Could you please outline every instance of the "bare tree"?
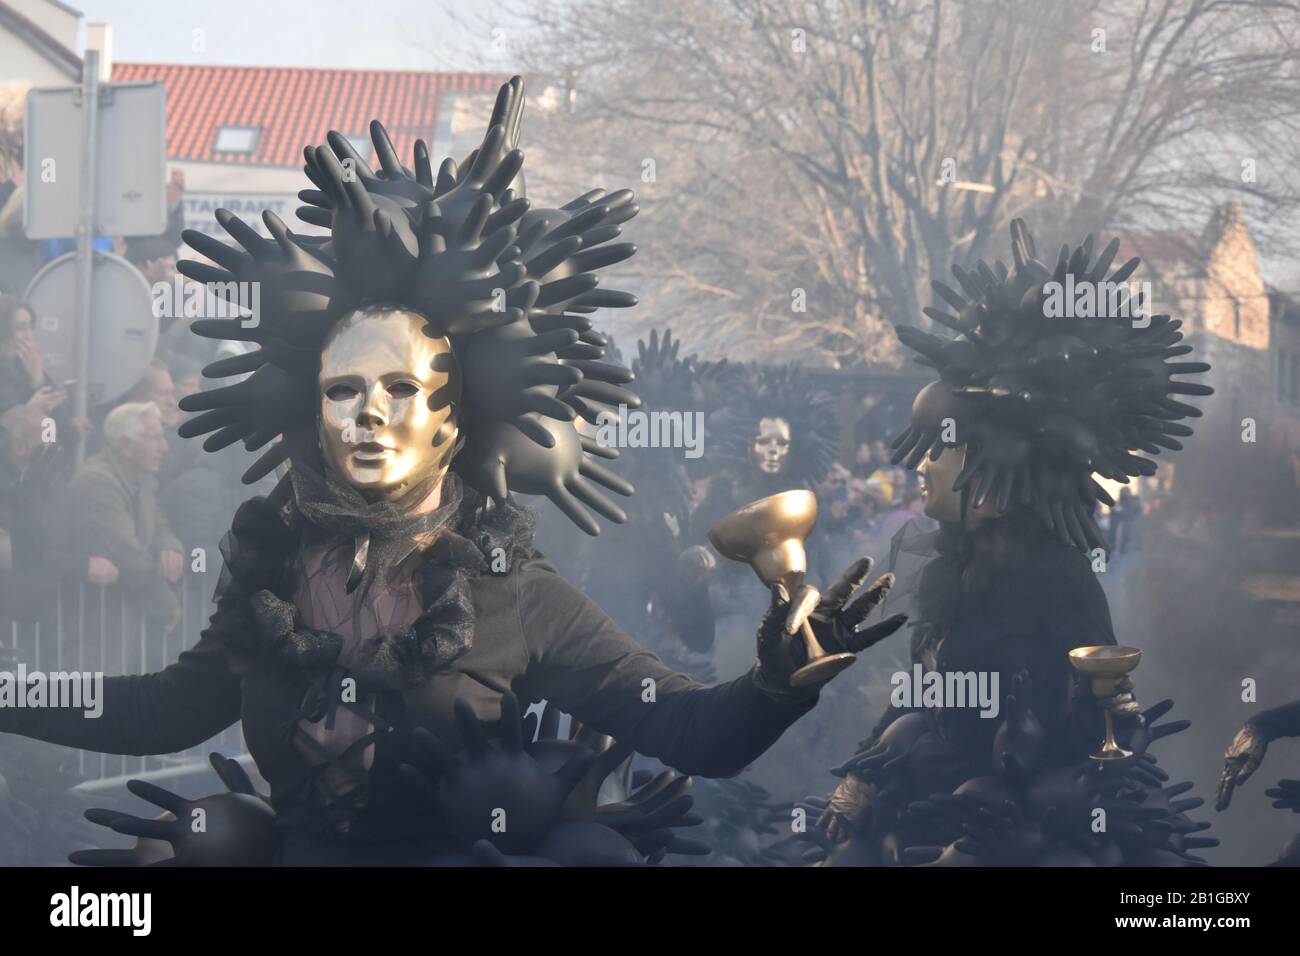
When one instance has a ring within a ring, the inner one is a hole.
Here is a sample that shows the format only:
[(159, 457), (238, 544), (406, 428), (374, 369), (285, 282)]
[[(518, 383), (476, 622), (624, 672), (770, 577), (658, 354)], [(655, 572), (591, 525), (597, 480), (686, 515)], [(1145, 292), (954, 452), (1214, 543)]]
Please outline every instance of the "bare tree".
[(522, 67), (554, 92), (555, 110), (532, 114), (526, 141), (548, 156), (582, 155), (584, 171), (601, 168), (613, 186), (636, 185), (644, 210), (632, 233), (642, 244), (649, 317), (678, 327), (692, 346), (714, 353), (793, 357), (843, 366), (900, 360), (888, 323), (919, 320), (931, 278), (945, 275), (950, 262), (1005, 255), (1004, 229), (1010, 217), (1027, 215), (1042, 241), (1076, 240), (1093, 229), (1194, 229), (1229, 194), (1249, 202), (1268, 242), (1296, 241), (1285, 222), (1300, 197), (1290, 172), (1300, 155), (1296, 121), (1300, 95), (1300, 20), (1294, 2), (1209, 0), (576, 0), (543, 7), (522, 3), (511, 13)]

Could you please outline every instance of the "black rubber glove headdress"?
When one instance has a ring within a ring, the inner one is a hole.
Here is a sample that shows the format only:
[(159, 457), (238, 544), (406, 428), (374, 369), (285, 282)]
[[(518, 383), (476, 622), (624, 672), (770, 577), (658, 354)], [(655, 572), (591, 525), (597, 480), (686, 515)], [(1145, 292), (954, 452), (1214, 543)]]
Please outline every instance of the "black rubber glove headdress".
[(244, 476), (251, 483), (292, 458), (286, 436), (308, 437), (315, 424), (320, 347), (332, 325), (354, 308), (385, 302), (425, 316), (428, 335), (448, 337), (464, 373), (461, 403), (455, 410), (465, 444), (453, 466), (481, 495), (503, 499), (513, 491), (547, 495), (584, 530), (595, 535), (600, 528), (588, 509), (614, 522), (625, 516), (597, 487), (627, 495), (633, 488), (597, 461), (618, 456), (577, 432), (578, 416), (595, 423), (603, 406), (638, 406), (628, 369), (604, 360), (608, 340), (592, 328), (589, 314), (601, 307), (629, 307), (637, 300), (626, 292), (598, 289), (598, 272), (633, 255), (634, 245), (611, 242), (637, 211), (630, 192), (592, 191), (555, 210), (532, 210), (520, 191), (523, 156), (517, 147), (524, 97), (518, 76), (501, 88), (484, 142), (460, 166), (447, 159), (435, 174), (424, 142), (416, 141), (412, 169), (402, 164), (383, 125), (373, 121), (370, 130), (379, 169), (373, 171), (342, 133), (330, 132), (326, 144), (305, 149), (305, 171), (315, 188), (302, 191), (301, 220), (330, 230), (328, 241), (296, 236), (268, 212), (269, 241), (224, 209), (217, 219), (239, 245), (238, 250), (191, 230), (185, 241), (217, 265), (185, 261), (178, 270), (218, 291), (233, 282), (256, 282), (262, 296), (258, 316), (195, 321), (193, 330), (204, 336), (256, 344), (256, 351), (205, 367), (205, 377), (248, 376), (236, 384), (183, 398), (181, 409), (202, 413), (181, 426), (183, 436), (210, 435), (204, 447), (212, 451), (241, 439), (251, 451), (280, 438)]
[[(992, 499), (999, 510), (1028, 507), (1064, 542), (1083, 550), (1106, 545), (1093, 517), (1097, 501), (1114, 504), (1093, 473), (1126, 484), (1132, 476), (1154, 475), (1156, 463), (1139, 455), (1177, 449), (1192, 430), (1178, 421), (1202, 413), (1173, 397), (1212, 395), (1209, 386), (1174, 380), (1174, 376), (1208, 372), (1208, 363), (1172, 361), (1193, 351), (1182, 343), (1181, 322), (1164, 315), (1146, 315), (1124, 285), (1141, 262), (1136, 257), (1110, 273), (1120, 242), (1113, 239), (1094, 261), (1091, 235), (1078, 248), (1063, 247), (1054, 270), (1037, 260), (1033, 239), (1021, 219), (1011, 223), (1014, 268), (980, 262), (972, 272), (953, 265), (961, 292), (937, 281), (932, 284), (937, 295), (956, 313), (926, 307), (927, 316), (960, 335), (948, 340), (912, 326), (896, 326), (899, 339), (922, 356), (916, 361), (937, 370), (941, 379), (921, 391), (913, 405), (911, 425), (893, 441), (893, 461), (914, 469), (927, 455), (936, 459), (947, 443), (966, 445), (965, 466), (953, 485), (974, 508)], [(1082, 287), (1096, 288), (1094, 317), (1049, 316), (1048, 297)]]

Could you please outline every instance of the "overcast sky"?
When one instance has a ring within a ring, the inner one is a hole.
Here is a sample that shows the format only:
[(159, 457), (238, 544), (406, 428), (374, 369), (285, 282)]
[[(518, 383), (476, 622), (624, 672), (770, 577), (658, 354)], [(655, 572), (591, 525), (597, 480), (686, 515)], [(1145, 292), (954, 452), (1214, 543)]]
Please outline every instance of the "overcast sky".
[[(490, 19), (501, 6), (498, 0), (288, 0), (64, 0), (84, 14), (85, 22), (109, 22), (113, 29), (113, 56), (116, 61), (319, 67), (452, 70), (488, 67), (508, 69), (511, 65), (501, 52), (500, 31), (493, 37), (491, 27), (469, 30), (459, 25), (447, 9), (484, 10)], [(510, 27), (498, 13), (498, 31)]]

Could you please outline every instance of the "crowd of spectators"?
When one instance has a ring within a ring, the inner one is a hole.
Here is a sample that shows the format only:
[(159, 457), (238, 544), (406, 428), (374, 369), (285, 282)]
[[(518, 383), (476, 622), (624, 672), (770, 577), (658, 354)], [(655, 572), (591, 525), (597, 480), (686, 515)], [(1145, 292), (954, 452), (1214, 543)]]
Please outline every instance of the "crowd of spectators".
[[(221, 563), (215, 551), (241, 491), (237, 471), (244, 464), (231, 456), (205, 456), (198, 445), (178, 438), (179, 396), (199, 389), (201, 367), (215, 357), (209, 343), (190, 333), (185, 319), (161, 319), (157, 348), (144, 374), (128, 392), (75, 416), (77, 381), (54, 382), (39, 334), (41, 315), (22, 297), (39, 269), (75, 246), (68, 240), (31, 241), (21, 228), (25, 181), (22, 165), (21, 89), (0, 86), (0, 644), (36, 633), (53, 634), (60, 623), (75, 619), (80, 648), (101, 646), (116, 666), (129, 667), (149, 645), (177, 631), (187, 577)], [(173, 172), (166, 186), (169, 215), (166, 233), (156, 236), (98, 238), (94, 247), (124, 257), (151, 286), (175, 281), (185, 183), (182, 174)], [(207, 599), (213, 589), (205, 579), (188, 597)], [(120, 662), (108, 646), (132, 647)]]
[[(139, 382), (115, 401), (90, 409), (86, 419), (73, 418), (71, 388), (57, 386), (44, 371), (45, 357), (31, 329), (39, 319), (30, 305), (10, 293), (0, 296), (0, 627), (29, 631), (37, 622), (49, 628), (60, 614), (76, 613), (84, 621), (87, 586), (95, 590), (91, 610), (108, 611), (114, 633), (144, 634), (147, 641), (173, 632), (180, 620), (182, 578), (191, 562), (204, 571), (235, 506), (239, 487), (236, 462), (225, 456), (205, 456), (197, 443), (182, 441), (175, 432), (182, 417), (177, 395), (198, 389), (200, 365), (190, 353), (166, 349), (166, 337)], [(93, 645), (96, 628), (91, 622), (84, 631)]]
[(923, 519), (921, 487), (917, 473), (890, 463), (888, 446), (884, 440), (873, 439), (860, 442), (849, 466), (839, 461), (833, 465), (817, 489), (821, 505), (819, 525), (836, 551), (887, 556), (890, 542), (898, 531), (914, 519)]
[[(184, 441), (175, 432), (182, 418), (177, 397), (199, 389), (201, 366), (190, 353), (166, 349), (166, 337), (138, 383), (115, 401), (90, 409), (87, 419), (73, 418), (71, 390), (56, 386), (44, 371), (44, 356), (31, 330), (38, 317), (28, 303), (8, 294), (0, 295), (0, 627), (5, 635), (30, 632), (38, 622), (51, 633), (56, 618), (76, 613), (83, 622), (83, 638), (92, 645), (104, 624), (84, 623), (88, 587), (92, 612), (112, 619), (111, 631), (151, 641), (174, 631), (180, 621), (182, 579), (188, 569), (205, 573), (209, 558), (219, 570), (218, 544), (241, 493), (238, 472), (246, 463), (233, 454), (206, 455), (199, 443)], [(190, 597), (207, 597), (211, 590), (205, 581)]]

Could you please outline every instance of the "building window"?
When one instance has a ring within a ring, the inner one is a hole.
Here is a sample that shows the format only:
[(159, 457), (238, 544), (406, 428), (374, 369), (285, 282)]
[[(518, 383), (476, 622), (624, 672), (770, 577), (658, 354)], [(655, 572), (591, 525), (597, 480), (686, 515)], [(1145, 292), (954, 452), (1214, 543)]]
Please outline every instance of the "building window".
[(373, 149), (373, 143), (367, 134), (346, 135), (347, 140), (359, 156), (369, 164)]
[(214, 150), (219, 152), (240, 153), (252, 153), (257, 145), (260, 131), (258, 127), (248, 126), (223, 126), (218, 129)]

